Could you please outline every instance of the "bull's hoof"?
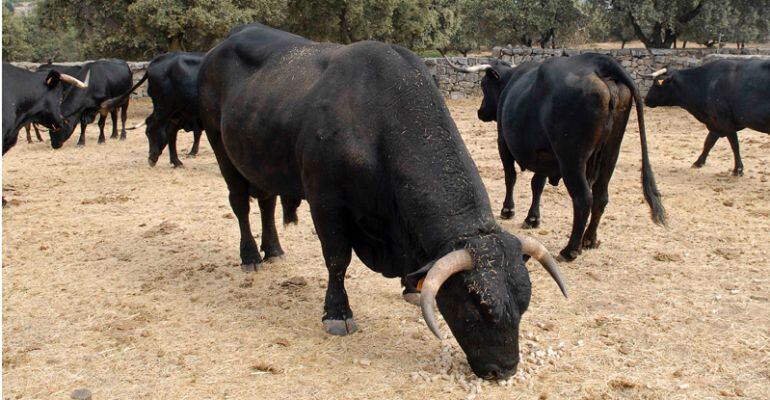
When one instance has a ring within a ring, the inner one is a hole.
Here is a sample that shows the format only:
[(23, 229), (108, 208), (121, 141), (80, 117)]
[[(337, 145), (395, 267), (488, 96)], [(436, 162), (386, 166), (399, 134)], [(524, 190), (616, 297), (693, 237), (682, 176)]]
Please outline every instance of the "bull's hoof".
[(118, 139), (118, 138), (117, 134), (114, 134), (110, 136), (110, 139)]
[(277, 249), (272, 249), (264, 250), (263, 248), (264, 254), (265, 254), (263, 259), (266, 261), (276, 261), (282, 259), (283, 255), (285, 254), (283, 250), (279, 248)]
[(176, 161), (171, 163), (174, 169), (175, 168), (183, 168), (184, 166), (184, 164), (180, 161)]
[(692, 164), (691, 168), (697, 169), (702, 168), (705, 164), (706, 163), (701, 161), (697, 161)]
[(733, 170), (732, 175), (736, 177), (740, 177), (744, 175), (742, 166), (741, 168), (737, 168)]
[(539, 218), (528, 218), (530, 217), (526, 218), (522, 225), (522, 228), (527, 229), (534, 229), (539, 227), (540, 226), (540, 222)]
[(251, 273), (252, 272), (258, 272), (261, 268), (261, 263), (251, 262), (253, 263), (247, 263), (241, 264), (241, 268), (243, 272)]
[(344, 336), (353, 333), (358, 329), (356, 324), (353, 318), (349, 318), (345, 320), (323, 320), (324, 331), (332, 335), (339, 336)]
[(76, 145), (76, 147), (81, 148), (85, 147), (85, 143), (78, 142)]
[(512, 219), (514, 216), (514, 210), (510, 208), (504, 208), (506, 207), (502, 208), (500, 215), (501, 219)]
[(589, 249), (595, 249), (599, 247), (601, 243), (602, 242), (596, 239), (597, 238), (590, 239), (584, 238), (583, 241), (583, 247)]
[(561, 250), (558, 256), (557, 257), (557, 261), (564, 262), (570, 262), (575, 260), (580, 253), (580, 251), (578, 250), (570, 250), (566, 248), (562, 250)]
[(420, 293), (405, 293), (402, 295), (404, 300), (408, 303), (418, 306), (421, 304), (421, 297)]
[(126, 139), (126, 135), (121, 135), (119, 139), (121, 141), (125, 141)]
[(101, 145), (106, 143), (106, 140), (100, 138), (99, 140), (98, 138), (97, 144)]
[(191, 153), (187, 153), (186, 156), (188, 158), (195, 158), (197, 156), (197, 152), (189, 152)]

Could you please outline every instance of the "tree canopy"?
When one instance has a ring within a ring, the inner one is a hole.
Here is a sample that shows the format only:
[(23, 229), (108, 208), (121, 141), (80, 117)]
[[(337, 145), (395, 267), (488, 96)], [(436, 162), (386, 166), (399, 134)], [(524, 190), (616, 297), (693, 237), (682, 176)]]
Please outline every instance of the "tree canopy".
[(130, 59), (148, 59), (159, 53), (176, 50), (205, 51), (222, 39), (233, 26), (244, 23), (259, 22), (305, 36), (314, 40), (347, 43), (363, 40), (376, 40), (400, 44), (418, 52), (433, 50), (465, 53), (487, 46), (512, 44), (521, 46), (564, 47), (586, 41), (626, 41), (637, 39), (649, 48), (668, 48), (686, 40), (713, 47), (721, 42), (743, 46), (750, 42), (766, 42), (770, 33), (770, 0), (397, 0), (38, 0), (36, 13), (29, 16), (12, 16), (13, 0), (6, 0), (3, 12), (3, 59), (41, 61), (53, 58), (58, 61), (107, 57)]

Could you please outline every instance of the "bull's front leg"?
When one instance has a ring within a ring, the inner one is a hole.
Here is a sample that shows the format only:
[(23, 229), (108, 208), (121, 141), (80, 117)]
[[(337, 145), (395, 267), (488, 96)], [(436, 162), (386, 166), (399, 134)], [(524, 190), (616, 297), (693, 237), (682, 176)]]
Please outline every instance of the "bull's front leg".
[(194, 139), (193, 145), (187, 156), (190, 157), (195, 157), (198, 153), (199, 149), (199, 145), (202, 132), (200, 129), (196, 129), (193, 131)]
[[(573, 225), (569, 241), (567, 245), (560, 253), (561, 258), (566, 261), (572, 261), (581, 253), (583, 236), (593, 202), (592, 195), (585, 176), (572, 173), (563, 176), (564, 182), (572, 199), (573, 205)], [(585, 167), (574, 169), (574, 171), (584, 171)]]
[(101, 113), (99, 119), (98, 123), (99, 131), (98, 144), (103, 144), (106, 142), (104, 132), (104, 128), (106, 119), (106, 115)]
[(324, 330), (329, 334), (341, 336), (357, 331), (357, 326), (353, 318), (344, 284), (346, 270), (351, 260), (352, 249), (344, 223), (344, 217), (342, 212), (331, 209), (332, 205), (323, 205), (311, 202), (311, 213), (316, 231), (320, 240), (329, 278), (325, 299), (324, 312), (322, 319)]
[(85, 141), (85, 133), (87, 124), (84, 119), (81, 119), (80, 123), (80, 127), (81, 131), (77, 144), (76, 143), (77, 147), (84, 147), (86, 142)]
[(717, 133), (713, 131), (709, 131), (709, 133), (706, 138), (704, 144), (703, 150), (701, 154), (696, 161), (692, 165), (693, 168), (700, 168), (704, 166), (709, 153), (717, 141), (721, 136)]

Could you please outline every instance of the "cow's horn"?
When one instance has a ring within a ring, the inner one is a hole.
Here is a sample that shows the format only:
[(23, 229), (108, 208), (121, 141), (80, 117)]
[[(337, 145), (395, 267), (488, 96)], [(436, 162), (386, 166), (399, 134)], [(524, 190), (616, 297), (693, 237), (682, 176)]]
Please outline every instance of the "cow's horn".
[(544, 246), (538, 241), (532, 237), (521, 235), (514, 235), (521, 243), (523, 253), (537, 260), (547, 271), (557, 284), (565, 297), (569, 297), (566, 286), (562, 279), (559, 267), (555, 260)]
[(440, 339), (442, 339), (438, 326), (434, 312), (436, 294), (447, 279), (454, 274), (463, 271), (471, 270), (473, 267), (473, 261), (470, 254), (466, 249), (453, 251), (440, 258), (429, 271), (423, 282), (421, 290), (421, 306), (423, 317), (430, 330)]
[(470, 67), (464, 66), (463, 67), (456, 65), (448, 58), (444, 54), (444, 57), (451, 67), (457, 71), (465, 73), (472, 73), (482, 71), (493, 67), (489, 64), (482, 64)]
[(650, 77), (654, 79), (655, 78), (659, 76), (667, 73), (667, 68), (663, 68), (661, 69), (656, 71), (651, 74), (650, 73)]
[(87, 88), (90, 77), (90, 71), (89, 71), (86, 76), (85, 82), (83, 82), (70, 75), (64, 74), (60, 74), (60, 79), (61, 81), (69, 84), (74, 86), (78, 88)]

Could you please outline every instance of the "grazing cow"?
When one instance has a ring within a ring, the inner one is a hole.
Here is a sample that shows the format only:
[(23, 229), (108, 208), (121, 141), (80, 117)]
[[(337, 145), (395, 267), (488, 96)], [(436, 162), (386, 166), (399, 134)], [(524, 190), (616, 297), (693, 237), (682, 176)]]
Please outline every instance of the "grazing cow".
[[(498, 146), (505, 174), (506, 193), (501, 214), (501, 218), (508, 219), (514, 216), (513, 189), (516, 179), (515, 162), (523, 169), (535, 172), (531, 182), (533, 201), (524, 223), (525, 227), (538, 227), (540, 222), (539, 202), (547, 178), (554, 186), (562, 178), (573, 201), (573, 222), (571, 235), (567, 245), (559, 254), (565, 260), (573, 260), (586, 248), (598, 247), (597, 228), (608, 201), (608, 185), (616, 163), (633, 100), (636, 104), (642, 151), (642, 185), (645, 198), (651, 208), (653, 221), (665, 225), (665, 212), (661, 203), (648, 157), (641, 96), (632, 79), (613, 58), (597, 54), (583, 54), (575, 57), (553, 58), (540, 64), (527, 63), (515, 68), (503, 61), (469, 67), (451, 66), (463, 72), (486, 71), (481, 83), (484, 97), (477, 116), (483, 121), (497, 121), (498, 133)], [(586, 230), (589, 214), (592, 219)]]
[(149, 165), (154, 166), (167, 144), (169, 148), (170, 162), (176, 167), (184, 165), (177, 156), (176, 141), (178, 130), (193, 131), (194, 135), (194, 142), (188, 156), (197, 156), (202, 131), (198, 113), (198, 100), (197, 77), (199, 68), (203, 58), (203, 53), (174, 52), (159, 56), (151, 61), (144, 76), (128, 91), (120, 96), (106, 101), (102, 104), (102, 108), (110, 109), (126, 101), (132, 92), (146, 80), (149, 80), (147, 91), (153, 102), (153, 112), (146, 120), (146, 133), (149, 143)]
[(90, 62), (82, 65), (76, 76), (80, 77), (90, 73), (90, 80), (89, 89), (82, 91), (71, 91), (67, 92), (61, 107), (62, 113), (68, 125), (51, 134), (51, 146), (57, 150), (73, 133), (76, 125), (80, 123), (81, 133), (77, 145), (84, 146), (86, 126), (94, 120), (97, 113), (101, 116), (98, 123), (100, 132), (98, 143), (105, 143), (104, 127), (107, 114), (111, 115), (113, 126), (111, 138), (118, 138), (117, 111), (121, 108), (121, 118), (122, 126), (120, 139), (124, 140), (126, 136), (125, 122), (127, 118), (128, 98), (122, 103), (114, 105), (110, 110), (101, 107), (102, 102), (126, 92), (132, 85), (132, 74), (125, 61), (112, 59)]
[(33, 72), (4, 63), (2, 67), (3, 81), (3, 99), (2, 103), (3, 123), (3, 155), (16, 144), (19, 130), (29, 123), (35, 122), (52, 129), (60, 129), (65, 123), (61, 109), (61, 103), (64, 90), (63, 86), (70, 85), (83, 89), (87, 87), (87, 84), (69, 75), (53, 70)]
[(654, 82), (645, 99), (645, 104), (652, 108), (659, 106), (681, 106), (709, 129), (702, 153), (692, 166), (697, 169), (703, 166), (710, 151), (719, 138), (727, 137), (734, 155), (733, 176), (743, 176), (743, 165), (740, 155), (737, 131), (748, 128), (765, 133), (770, 133), (770, 60), (717, 60), (695, 68), (680, 70), (665, 68), (652, 74)]
[(329, 274), (322, 321), (326, 333), (343, 336), (357, 330), (343, 283), (353, 250), (367, 267), (388, 277), (405, 279), (413, 288), (422, 280), (420, 301), (425, 321), (434, 334), (439, 335), (433, 307), (436, 302), (449, 327), (466, 354), (473, 372), (484, 378), (506, 378), (515, 372), (519, 359), (518, 334), (521, 317), (529, 305), (531, 286), (524, 255), (539, 259), (567, 295), (557, 265), (544, 247), (533, 239), (511, 235), (495, 223), (483, 183), (440, 94), (422, 60), (404, 47), (368, 41), (347, 45), (320, 43), (258, 24), (236, 27), (228, 38), (206, 54), (199, 75), (200, 116), (229, 191), (229, 200), (241, 230), (241, 259), (244, 264), (259, 263), (261, 258), (249, 225), (249, 190), (258, 193), (262, 222), (262, 248), (268, 256), (279, 245), (273, 221), (276, 194), (307, 199)]

